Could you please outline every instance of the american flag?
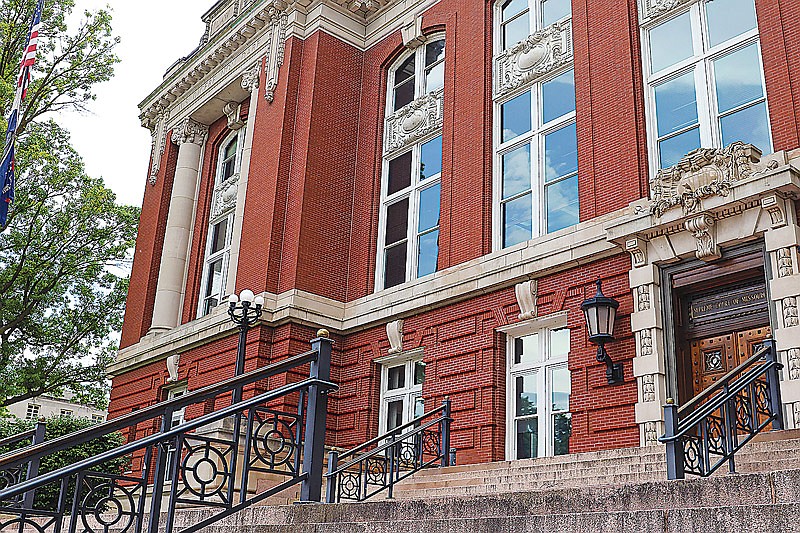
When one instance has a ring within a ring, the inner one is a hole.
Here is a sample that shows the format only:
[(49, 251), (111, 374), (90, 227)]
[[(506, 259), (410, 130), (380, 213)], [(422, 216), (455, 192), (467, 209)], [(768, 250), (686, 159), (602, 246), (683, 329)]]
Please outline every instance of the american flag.
[(2, 161), (0, 165), (0, 176), (3, 180), (2, 191), (0, 195), (0, 229), (6, 226), (9, 205), (14, 200), (15, 166), (14, 148), (21, 105), (31, 80), (31, 71), (36, 59), (40, 26), (44, 0), (38, 0), (31, 23), (29, 35), (20, 67), (17, 88), (14, 101), (9, 118)]

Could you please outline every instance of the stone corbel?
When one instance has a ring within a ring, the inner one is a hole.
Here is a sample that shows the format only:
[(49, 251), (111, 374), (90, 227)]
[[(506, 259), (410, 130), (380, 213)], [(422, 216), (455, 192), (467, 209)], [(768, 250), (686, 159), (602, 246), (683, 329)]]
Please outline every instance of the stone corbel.
[(287, 15), (286, 10), (288, 6), (287, 2), (283, 0), (272, 0), (268, 11), (270, 19), (271, 33), (268, 52), (266, 59), (266, 74), (265, 97), (268, 102), (272, 103), (274, 99), (275, 91), (277, 87), (279, 72), (284, 60), (287, 19)]
[(202, 146), (208, 134), (208, 126), (200, 123), (190, 118), (186, 118), (173, 130), (172, 142), (178, 145), (190, 143)]
[(223, 108), (223, 113), (227, 116), (228, 126), (231, 130), (237, 131), (244, 127), (245, 123), (241, 118), (241, 105), (236, 102), (228, 102)]
[(413, 50), (426, 42), (426, 38), (422, 31), (422, 15), (416, 15), (404, 21), (401, 30), (403, 44), (409, 49)]
[(158, 173), (160, 169), (161, 160), (166, 149), (167, 141), (167, 121), (169, 114), (168, 110), (162, 110), (157, 115), (155, 119), (151, 124), (152, 141), (151, 162), (151, 167), (148, 181), (152, 185), (157, 184)]
[(531, 280), (516, 285), (515, 290), (517, 302), (520, 309), (519, 320), (529, 320), (538, 317), (537, 301), (538, 297), (538, 284), (537, 280)]
[(625, 245), (626, 251), (630, 253), (632, 260), (632, 266), (635, 268), (642, 267), (647, 265), (647, 258), (646, 241), (638, 238), (630, 238), (632, 239), (627, 239)]
[(260, 61), (253, 66), (245, 71), (242, 76), (241, 87), (246, 91), (251, 93), (258, 89), (260, 82), (261, 68), (262, 66)]
[(775, 195), (772, 195), (761, 198), (761, 207), (769, 214), (771, 221), (771, 228), (776, 229), (787, 225), (787, 221), (785, 207), (782, 199)]
[(397, 320), (387, 324), (386, 329), (387, 335), (390, 345), (389, 353), (390, 355), (402, 353), (403, 349), (403, 320)]
[(715, 219), (707, 213), (687, 219), (684, 224), (685, 229), (693, 234), (695, 238), (697, 247), (696, 257), (703, 261), (710, 262), (721, 258), (722, 256), (716, 238)]
[(174, 382), (178, 381), (178, 372), (180, 360), (180, 354), (175, 354), (167, 357), (166, 362), (166, 366), (169, 378), (168, 379), (169, 382)]

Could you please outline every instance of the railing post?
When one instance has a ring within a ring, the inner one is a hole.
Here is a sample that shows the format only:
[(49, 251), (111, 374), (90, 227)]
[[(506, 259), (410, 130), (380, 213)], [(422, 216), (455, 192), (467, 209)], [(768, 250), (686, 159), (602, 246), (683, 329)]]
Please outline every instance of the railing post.
[[(729, 473), (735, 474), (735, 466), (734, 439), (737, 431), (737, 427), (735, 409), (735, 395), (719, 407), (724, 410), (725, 436), (726, 454), (728, 454)], [(727, 397), (730, 392), (729, 385), (723, 386), (723, 397)], [(709, 461), (706, 468), (710, 469), (712, 465)], [(708, 442), (704, 445), (709, 448)]]
[[(682, 441), (679, 437), (678, 439), (666, 440), (666, 458), (668, 479), (672, 480), (685, 478), (684, 462), (684, 450)], [(678, 407), (670, 397), (664, 407), (665, 423), (665, 433), (664, 438), (669, 439), (678, 433)]]
[[(153, 480), (150, 515), (148, 525), (148, 533), (159, 533), (159, 528), (160, 516), (162, 503), (166, 469), (170, 466), (166, 464), (168, 453), (166, 448), (170, 443), (162, 441), (157, 444), (156, 462), (153, 476)], [(163, 434), (171, 428), (173, 412), (172, 408), (164, 411), (161, 426), (161, 433)], [(173, 456), (173, 460), (177, 460), (182, 450), (177, 450)], [(173, 479), (172, 484), (177, 483), (177, 479)]]
[(449, 397), (445, 397), (443, 404), (443, 419), (441, 437), (442, 442), (440, 444), (442, 457), (441, 461), (442, 467), (450, 466), (450, 457), (449, 453), (451, 436), (450, 432), (451, 416), (451, 401)]
[(392, 445), (388, 447), (389, 455), (389, 461), (388, 484), (388, 490), (387, 499), (393, 499), (393, 492), (395, 472), (394, 467), (395, 467), (396, 457), (400, 455), (396, 453), (395, 446), (396, 438), (394, 434), (393, 434), (388, 437), (388, 442)]
[(767, 364), (774, 363), (767, 373), (766, 378), (769, 391), (770, 401), (772, 410), (775, 415), (772, 425), (772, 430), (776, 431), (784, 429), (784, 412), (781, 395), (779, 371), (780, 367), (778, 363), (777, 353), (774, 339), (766, 339), (763, 344), (767, 347), (766, 360)]
[(338, 451), (330, 451), (328, 457), (328, 471), (329, 477), (327, 478), (326, 497), (326, 503), (336, 503), (336, 497), (338, 476), (336, 474), (332, 474), (338, 467)]
[[(311, 385), (308, 391), (308, 405), (306, 419), (303, 464), (303, 471), (307, 476), (302, 483), (300, 498), (301, 503), (321, 502), (327, 408), (327, 395), (316, 385)], [(320, 330), (317, 337), (311, 341), (312, 349), (317, 352), (317, 359), (311, 363), (310, 378), (330, 381), (332, 340), (328, 337), (329, 333), (325, 330)]]
[[(36, 445), (44, 442), (46, 431), (46, 423), (40, 419), (36, 424), (31, 444)], [(27, 474), (26, 480), (30, 480), (38, 476), (39, 472), (40, 460), (37, 456), (28, 463)], [(24, 494), (23, 501), (23, 508), (33, 510), (35, 495), (35, 490), (32, 490)]]

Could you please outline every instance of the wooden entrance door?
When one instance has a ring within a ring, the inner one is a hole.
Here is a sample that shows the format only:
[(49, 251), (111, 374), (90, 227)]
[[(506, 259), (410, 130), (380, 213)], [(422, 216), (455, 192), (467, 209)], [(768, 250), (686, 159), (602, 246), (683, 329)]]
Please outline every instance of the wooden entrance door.
[(694, 340), (691, 344), (691, 354), (693, 394), (695, 397), (750, 357), (762, 342), (771, 336), (771, 329), (767, 326)]

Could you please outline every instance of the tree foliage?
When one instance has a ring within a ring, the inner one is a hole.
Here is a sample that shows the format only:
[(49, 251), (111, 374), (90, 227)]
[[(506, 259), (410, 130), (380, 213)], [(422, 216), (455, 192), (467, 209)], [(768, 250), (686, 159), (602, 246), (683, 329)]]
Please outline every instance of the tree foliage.
[[(112, 34), (108, 11), (86, 12), (73, 30), (66, 26), (75, 0), (46, 0), (34, 79), (25, 101), (16, 148), (17, 166), (16, 198), (10, 209), (7, 226), (0, 236), (0, 374), (0, 407), (41, 395), (73, 392), (80, 401), (103, 405), (107, 393), (104, 372), (116, 346), (115, 334), (120, 328), (128, 283), (125, 274), (112, 266), (124, 261), (134, 244), (139, 209), (117, 205), (114, 194), (100, 180), (87, 176), (81, 157), (71, 146), (68, 132), (43, 115), (68, 109), (80, 109), (93, 98), (93, 85), (111, 78), (117, 58), (112, 51), (118, 41)], [(0, 97), (6, 111), (13, 96), (16, 75), (35, 0), (0, 0), (0, 75)]]

